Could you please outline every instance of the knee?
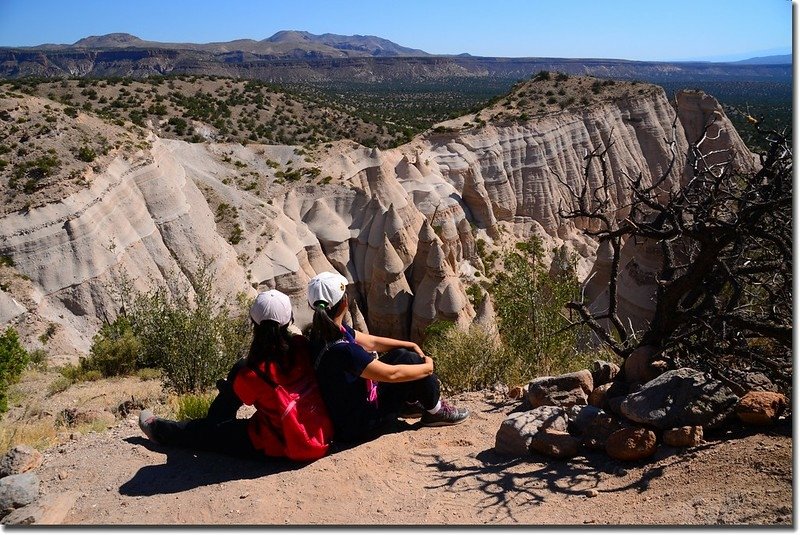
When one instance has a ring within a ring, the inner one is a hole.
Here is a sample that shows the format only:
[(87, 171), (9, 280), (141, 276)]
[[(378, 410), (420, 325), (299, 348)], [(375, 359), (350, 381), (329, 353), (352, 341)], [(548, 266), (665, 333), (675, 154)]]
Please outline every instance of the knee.
[(396, 348), (387, 353), (381, 360), (391, 364), (419, 364), (425, 362), (420, 355), (413, 351), (403, 348)]

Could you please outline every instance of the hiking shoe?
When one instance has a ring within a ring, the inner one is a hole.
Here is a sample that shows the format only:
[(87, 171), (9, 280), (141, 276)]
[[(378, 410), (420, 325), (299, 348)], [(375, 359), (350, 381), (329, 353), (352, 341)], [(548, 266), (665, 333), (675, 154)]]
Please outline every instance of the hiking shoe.
[(139, 427), (149, 440), (158, 444), (159, 442), (156, 437), (155, 434), (154, 424), (157, 418), (155, 416), (150, 410), (141, 410), (139, 417)]
[(442, 399), (440, 410), (433, 414), (427, 411), (424, 412), (421, 419), (422, 426), (446, 426), (455, 425), (461, 423), (467, 419), (469, 415), (469, 411), (465, 409), (461, 409), (454, 407)]
[(399, 413), (399, 417), (406, 419), (419, 418), (426, 412), (423, 407), (420, 403), (415, 401), (416, 402), (406, 402), (402, 408)]

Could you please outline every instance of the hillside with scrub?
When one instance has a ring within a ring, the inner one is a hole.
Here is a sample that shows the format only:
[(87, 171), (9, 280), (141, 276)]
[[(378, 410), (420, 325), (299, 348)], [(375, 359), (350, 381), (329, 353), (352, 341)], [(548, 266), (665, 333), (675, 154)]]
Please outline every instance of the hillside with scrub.
[[(747, 145), (717, 100), (701, 91), (681, 91), (672, 99), (656, 85), (541, 71), (499, 95), (473, 94), (473, 100), (455, 102), (440, 95), (425, 107), (424, 92), (396, 94), (381, 107), (375, 93), (354, 101), (322, 91), (213, 76), (8, 81), (0, 85), (0, 402), (0, 460), (37, 484), (15, 492), (34, 498), (5, 508), (3, 523), (128, 524), (786, 524), (791, 522), (791, 143), (751, 115), (748, 122), (764, 143)], [(247, 350), (251, 334), (247, 311), (257, 292), (276, 287), (290, 297), (298, 330), (311, 323), (304, 289), (312, 275), (333, 270), (348, 278), (349, 323), (366, 332), (416, 341), (431, 355), (445, 392), (473, 411), (470, 420), (457, 428), (426, 428), (405, 419), (377, 440), (338, 451), (312, 464), (258, 463), (159, 447), (145, 441), (135, 422), (140, 409), (177, 419), (201, 417), (216, 393), (215, 383)], [(373, 512), (343, 510), (333, 498), (359, 501), (379, 495)], [(723, 467), (730, 475), (723, 487), (714, 482)]]

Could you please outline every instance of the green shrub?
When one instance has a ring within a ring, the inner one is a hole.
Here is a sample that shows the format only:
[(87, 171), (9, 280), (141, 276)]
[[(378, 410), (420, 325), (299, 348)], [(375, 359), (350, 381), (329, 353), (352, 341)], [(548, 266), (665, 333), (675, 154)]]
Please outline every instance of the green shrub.
[(72, 385), (73, 381), (68, 378), (64, 376), (60, 376), (51, 383), (48, 388), (48, 395), (50, 396), (64, 391)]
[(472, 326), (465, 332), (460, 330), (451, 322), (436, 321), (426, 331), (425, 352), (433, 358), (437, 376), (441, 379), (443, 388), (450, 392), (458, 392), (481, 389), (502, 382), (508, 384), (517, 384), (519, 379), (515, 367), (508, 365), (503, 347), (489, 334), (477, 326)]
[(138, 370), (137, 370), (136, 374), (140, 380), (144, 381), (156, 379), (160, 379), (162, 377), (162, 373), (160, 370), (153, 368), (143, 368)]
[(176, 417), (179, 420), (203, 418), (207, 416), (209, 408), (215, 397), (214, 393), (201, 393), (197, 394), (185, 394), (180, 396), (177, 401), (178, 407)]
[(517, 243), (517, 251), (507, 252), (503, 257), (504, 269), (496, 275), (492, 290), (501, 338), (508, 351), (519, 359), (525, 375), (549, 375), (572, 371), (581, 357), (578, 348), (584, 332), (568, 327), (572, 320), (565, 308), (566, 303), (577, 296), (579, 286), (575, 276), (564, 276), (552, 279), (542, 261), (543, 253), (541, 241), (535, 236), (527, 242)]
[(95, 160), (97, 155), (95, 151), (91, 148), (85, 145), (79, 148), (77, 152), (77, 156), (80, 161), (87, 162), (91, 162)]
[(8, 409), (8, 400), (7, 396), (9, 386), (18, 381), (21, 373), (27, 365), (29, 360), (29, 356), (27, 352), (20, 343), (17, 332), (9, 326), (4, 333), (0, 336), (0, 413), (5, 413)]
[(129, 316), (133, 330), (142, 345), (136, 363), (143, 367), (155, 367), (163, 370), (165, 382), (179, 393), (196, 392), (202, 391), (214, 385), (217, 379), (226, 375), (230, 367), (246, 351), (250, 332), (249, 320), (243, 302), (236, 308), (221, 304), (212, 287), (212, 274), (203, 266), (192, 277), (192, 288), (184, 288), (178, 291), (176, 296), (171, 298), (166, 290), (162, 288), (148, 294), (136, 296)]
[(85, 371), (91, 370), (100, 372), (105, 377), (133, 374), (139, 366), (137, 359), (141, 349), (141, 343), (133, 331), (130, 319), (124, 315), (119, 315), (113, 323), (104, 325), (93, 339), (89, 357), (80, 359), (80, 367)]

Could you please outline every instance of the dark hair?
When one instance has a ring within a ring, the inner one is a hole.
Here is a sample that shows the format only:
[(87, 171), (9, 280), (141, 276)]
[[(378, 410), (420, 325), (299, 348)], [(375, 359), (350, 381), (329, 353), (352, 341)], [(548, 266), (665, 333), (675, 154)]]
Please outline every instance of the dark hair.
[(326, 344), (338, 340), (343, 336), (340, 328), (333, 320), (341, 311), (341, 309), (344, 305), (346, 294), (339, 302), (332, 306), (324, 301), (318, 301), (314, 303), (314, 314), (309, 337), (314, 344)]
[(247, 358), (247, 365), (251, 367), (257, 367), (262, 363), (276, 362), (282, 373), (288, 373), (295, 364), (295, 357), (290, 351), (289, 341), (291, 336), (288, 332), (288, 324), (282, 326), (272, 320), (265, 320), (258, 324), (254, 324), (253, 331), (253, 338)]

